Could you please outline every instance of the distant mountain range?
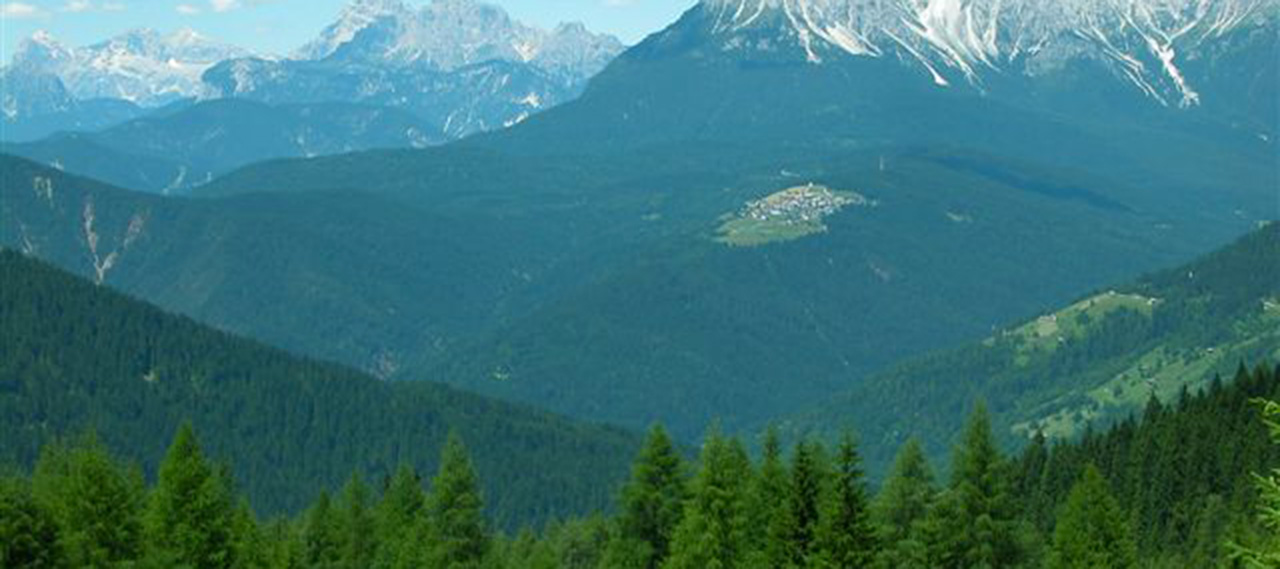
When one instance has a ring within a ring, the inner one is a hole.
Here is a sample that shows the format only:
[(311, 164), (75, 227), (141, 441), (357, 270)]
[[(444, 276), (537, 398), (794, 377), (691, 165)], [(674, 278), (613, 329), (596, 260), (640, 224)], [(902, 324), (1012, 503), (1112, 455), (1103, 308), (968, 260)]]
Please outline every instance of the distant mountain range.
[[(187, 28), (166, 36), (151, 30), (136, 30), (101, 43), (81, 48), (66, 47), (44, 31), (25, 41), (4, 71), (4, 141), (28, 141), (62, 130), (95, 130), (143, 115), (148, 109), (182, 100), (234, 97), (278, 104), (310, 104), (333, 103), (379, 105), (405, 110), (418, 116), (428, 128), (422, 135), (427, 140), (448, 140), (485, 130), (503, 128), (578, 95), (588, 80), (624, 48), (615, 38), (591, 33), (579, 24), (565, 24), (548, 33), (513, 21), (500, 8), (468, 0), (436, 0), (417, 10), (395, 0), (358, 0), (344, 10), (338, 21), (288, 59), (254, 57), (246, 50), (216, 43)], [(103, 117), (97, 101), (112, 101), (122, 109)]]
[(207, 73), (204, 80), (221, 96), (232, 96), (274, 103), (306, 103), (340, 101), (386, 105), (410, 110), (439, 128), (431, 134), (451, 139), (513, 125), (535, 113), (576, 97), (592, 77), (624, 48), (615, 37), (592, 34), (579, 24), (563, 25), (548, 33), (513, 21), (501, 8), (468, 0), (436, 0), (416, 10), (397, 0), (358, 0), (346, 8), (338, 21), (323, 31), (319, 38), (300, 49), (294, 58), (281, 60), (245, 58), (221, 62)]
[(156, 107), (182, 99), (199, 97), (207, 93), (200, 76), (218, 61), (248, 55), (247, 50), (214, 42), (190, 29), (183, 29), (167, 35), (148, 29), (138, 29), (87, 47), (68, 47), (46, 32), (39, 32), (24, 42), (14, 55), (9, 67), (11, 73), (57, 78), (65, 87), (69, 95), (78, 100), (103, 99), (118, 99), (145, 107)]
[(381, 148), (420, 148), (444, 142), (427, 122), (410, 112), (392, 108), (346, 103), (273, 105), (232, 98), (192, 103), (176, 103), (133, 120), (95, 132), (66, 132), (28, 143), (0, 144), (0, 150), (124, 187), (163, 194), (179, 194), (252, 162), (282, 158), (301, 158)]
[[(729, 53), (803, 58), (814, 64), (842, 57), (889, 58), (903, 62), (939, 86), (966, 85), (997, 91), (1010, 82), (1052, 83), (1094, 64), (1106, 68), (1117, 80), (1164, 106), (1190, 107), (1203, 103), (1205, 94), (1226, 95), (1225, 85), (1207, 82), (1196, 74), (1229, 54), (1235, 42), (1267, 41), (1264, 24), (1275, 17), (1280, 4), (1272, 0), (1135, 0), (1131, 1), (1093, 0), (982, 2), (916, 2), (909, 0), (704, 0), (703, 9), (714, 47)], [(1241, 71), (1246, 74), (1268, 71), (1255, 68)]]

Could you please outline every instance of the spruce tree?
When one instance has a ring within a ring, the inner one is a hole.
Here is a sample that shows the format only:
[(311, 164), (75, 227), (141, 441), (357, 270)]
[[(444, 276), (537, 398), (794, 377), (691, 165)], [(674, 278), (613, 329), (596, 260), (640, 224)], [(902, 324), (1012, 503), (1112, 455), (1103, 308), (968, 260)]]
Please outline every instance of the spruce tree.
[(781, 515), (781, 528), (773, 532), (771, 538), (779, 540), (784, 553), (782, 561), (786, 567), (806, 567), (810, 562), (810, 558), (814, 554), (826, 473), (822, 463), (822, 450), (817, 443), (802, 440), (793, 451), (785, 509)]
[(1007, 467), (996, 445), (985, 405), (979, 404), (973, 413), (964, 432), (961, 445), (954, 451), (951, 484), (934, 509), (929, 523), (931, 565), (947, 569), (995, 569), (1020, 566), (1028, 556), (1025, 538), (1026, 528), (1020, 523), (1010, 494)]
[(144, 489), (140, 474), (128, 472), (114, 461), (94, 435), (88, 434), (70, 446), (54, 444), (45, 448), (37, 464), (32, 484), (34, 499), (52, 516), (59, 528), (60, 546), (72, 566), (107, 566), (138, 559), (143, 548), (141, 513)]
[(377, 549), (373, 566), (377, 569), (399, 569), (413, 566), (420, 544), (417, 537), (426, 536), (425, 497), (419, 475), (408, 464), (400, 466), (388, 482), (382, 497), (374, 511), (378, 536)]
[(24, 479), (0, 478), (0, 567), (15, 569), (55, 569), (67, 566), (59, 539), (57, 523), (52, 514), (34, 500), (29, 484)]
[(301, 569), (305, 564), (305, 547), (298, 530), (298, 526), (288, 519), (280, 518), (266, 523), (262, 528), (261, 534), (264, 540), (268, 565), (269, 569)]
[(631, 477), (622, 492), (622, 509), (618, 522), (618, 535), (609, 545), (608, 558), (610, 567), (629, 567), (652, 569), (659, 567), (669, 554), (670, 542), (682, 515), (686, 493), (683, 462), (669, 436), (661, 426), (654, 426), (632, 467)]
[(674, 536), (670, 556), (662, 567), (670, 569), (733, 569), (744, 565), (745, 555), (748, 549), (746, 527), (748, 520), (746, 509), (746, 493), (750, 483), (750, 464), (739, 443), (725, 439), (714, 429), (705, 442), (700, 457), (700, 468), (694, 480), (684, 514)]
[(858, 569), (870, 567), (878, 551), (877, 538), (871, 515), (860, 458), (852, 435), (847, 433), (842, 438), (836, 457), (833, 480), (826, 500), (824, 500), (816, 537), (817, 556), (812, 566), (837, 569)]
[(489, 548), (490, 539), (484, 518), (482, 501), (477, 476), (469, 456), (461, 440), (455, 433), (450, 433), (442, 452), (440, 470), (432, 482), (426, 505), (430, 539), (428, 565), (442, 569), (462, 569), (480, 566)]
[(922, 447), (917, 439), (911, 438), (900, 450), (893, 467), (873, 504), (873, 514), (882, 547), (874, 565), (881, 569), (927, 569), (929, 565), (925, 532), (925, 524), (936, 497), (933, 477)]
[(1137, 548), (1125, 513), (1111, 493), (1108, 483), (1093, 464), (1087, 466), (1081, 479), (1072, 490), (1056, 525), (1052, 552), (1049, 563), (1050, 569), (1088, 569), (1103, 567), (1114, 569), (1129, 569), (1137, 566)]
[(357, 472), (349, 481), (343, 490), (340, 499), (339, 524), (342, 536), (341, 565), (348, 569), (365, 569), (371, 566), (375, 555), (377, 534), (373, 515), (370, 509), (369, 490)]
[(316, 501), (307, 512), (303, 532), (303, 556), (306, 566), (312, 569), (337, 569), (341, 567), (343, 545), (341, 527), (328, 492), (323, 490)]
[(160, 466), (158, 482), (151, 496), (147, 516), (147, 533), (159, 559), (167, 563), (186, 565), (194, 569), (219, 569), (233, 566), (234, 556), (231, 540), (232, 504), (227, 480), (204, 457), (192, 428), (188, 423), (181, 427)]
[(781, 445), (776, 428), (771, 425), (766, 432), (762, 447), (762, 454), (760, 467), (749, 494), (749, 526), (751, 567), (780, 567), (785, 565), (787, 552), (782, 537), (785, 532), (787, 500), (790, 480), (786, 466), (783, 461)]
[[(1262, 527), (1263, 535), (1258, 538), (1256, 543), (1245, 546), (1233, 543), (1231, 546), (1233, 559), (1241, 566), (1251, 569), (1271, 569), (1280, 566), (1280, 469), (1275, 469), (1265, 475), (1259, 474), (1254, 476), (1258, 494), (1258, 522)], [(1273, 401), (1262, 401), (1263, 419), (1273, 442), (1280, 444), (1280, 403)]]
[(243, 499), (232, 513), (231, 528), (232, 542), (231, 546), (234, 552), (234, 569), (265, 569), (271, 565), (266, 541), (260, 530), (256, 519), (248, 501)]

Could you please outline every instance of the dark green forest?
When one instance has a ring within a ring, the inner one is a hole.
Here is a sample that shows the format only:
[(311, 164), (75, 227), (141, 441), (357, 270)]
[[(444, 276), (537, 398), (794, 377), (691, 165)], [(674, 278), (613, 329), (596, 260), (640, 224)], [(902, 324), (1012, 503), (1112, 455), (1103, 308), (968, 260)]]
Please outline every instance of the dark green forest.
[(450, 434), (433, 474), (402, 465), (392, 475), (371, 479), (355, 471), (343, 486), (320, 491), (301, 516), (261, 519), (236, 489), (226, 466), (207, 457), (189, 424), (180, 426), (151, 484), (139, 469), (119, 460), (93, 435), (44, 447), (32, 473), (7, 476), (0, 484), (0, 559), (6, 567), (362, 568), (367, 567), (707, 568), (766, 567), (1002, 568), (1274, 567), (1280, 551), (1279, 485), (1268, 469), (1280, 455), (1268, 435), (1280, 435), (1280, 407), (1261, 398), (1280, 396), (1280, 370), (1261, 366), (1166, 406), (1153, 401), (1143, 416), (1073, 442), (1050, 445), (1040, 438), (1019, 455), (1005, 456), (995, 442), (985, 406), (975, 407), (954, 451), (947, 479), (936, 478), (918, 443), (906, 443), (884, 485), (873, 495), (865, 481), (855, 438), (848, 434), (833, 448), (805, 440), (785, 454), (772, 430), (754, 461), (741, 440), (710, 431), (697, 459), (689, 462), (661, 427), (652, 428), (619, 495), (616, 514), (573, 519), (511, 534), (499, 531), (484, 513), (483, 471), (478, 471), (460, 437)]
[(466, 438), (487, 480), (488, 512), (499, 525), (517, 525), (606, 507), (639, 437), (618, 429), (573, 422), (542, 411), (472, 395), (430, 382), (385, 382), (338, 365), (309, 360), (178, 317), (13, 252), (0, 250), (0, 461), (34, 465), (42, 446), (70, 433), (93, 429), (108, 448), (137, 461), (148, 478), (156, 473), (167, 440), (178, 426), (188, 420), (202, 435), (211, 455), (234, 465), (228, 472), (259, 512), (299, 511), (322, 489), (336, 485), (357, 469), (373, 478), (389, 475), (402, 463), (427, 471), (435, 468), (438, 452), (451, 428)]

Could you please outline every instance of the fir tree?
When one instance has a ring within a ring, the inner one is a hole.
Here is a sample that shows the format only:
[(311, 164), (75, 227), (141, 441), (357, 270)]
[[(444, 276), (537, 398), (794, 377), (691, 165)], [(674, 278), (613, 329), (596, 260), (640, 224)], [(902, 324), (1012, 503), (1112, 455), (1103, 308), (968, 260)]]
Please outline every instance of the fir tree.
[(54, 569), (67, 566), (58, 537), (58, 528), (53, 516), (34, 499), (29, 485), (24, 479), (0, 478), (0, 567), (16, 569)]
[(266, 541), (259, 528), (257, 521), (247, 500), (242, 500), (233, 512), (231, 522), (232, 541), (231, 546), (234, 553), (234, 568), (239, 569), (265, 569), (271, 565)]
[(745, 495), (750, 483), (750, 464), (739, 443), (725, 439), (714, 430), (707, 438), (700, 456), (700, 468), (692, 486), (690, 499), (686, 502), (684, 515), (674, 535), (671, 554), (662, 567), (670, 569), (732, 569), (742, 566), (748, 549), (746, 527), (748, 521)]
[(373, 567), (380, 569), (398, 569), (413, 566), (419, 544), (416, 536), (426, 536), (425, 499), (420, 478), (409, 465), (401, 465), (390, 479), (375, 512), (375, 519), (379, 538)]
[(140, 474), (127, 472), (115, 462), (94, 435), (90, 433), (71, 446), (51, 445), (45, 449), (37, 465), (32, 484), (34, 497), (59, 525), (60, 545), (72, 566), (107, 566), (138, 559), (142, 548), (142, 525), (141, 516), (143, 485)]
[(307, 513), (303, 533), (303, 556), (306, 566), (312, 569), (337, 569), (341, 567), (343, 545), (341, 535), (341, 528), (330, 497), (327, 491), (322, 491), (314, 504)]
[(814, 554), (826, 473), (822, 463), (822, 451), (817, 443), (803, 441), (798, 443), (793, 453), (785, 509), (781, 518), (782, 525), (771, 537), (779, 540), (784, 552), (783, 563), (788, 567), (806, 567), (810, 562), (810, 557)]
[[(1241, 565), (1250, 569), (1272, 569), (1280, 566), (1280, 469), (1275, 469), (1266, 475), (1255, 475), (1258, 497), (1258, 521), (1262, 527), (1263, 535), (1256, 538), (1258, 543), (1247, 546), (1231, 543), (1232, 557)], [(1262, 401), (1264, 422), (1268, 429), (1273, 442), (1280, 443), (1280, 403), (1273, 401)]]
[(660, 566), (669, 553), (671, 539), (681, 518), (686, 493), (683, 462), (669, 436), (661, 426), (654, 426), (633, 466), (631, 476), (622, 493), (622, 510), (618, 522), (618, 536), (609, 546), (609, 565), (615, 567), (630, 567), (654, 569)]
[(902, 448), (889, 475), (881, 489), (873, 505), (873, 515), (884, 548), (877, 557), (875, 566), (882, 569), (928, 569), (929, 563), (924, 532), (927, 518), (936, 496), (932, 474), (922, 447), (917, 439), (911, 438)]
[(477, 476), (469, 456), (461, 440), (455, 433), (450, 433), (442, 452), (440, 469), (433, 481), (426, 505), (430, 534), (429, 566), (444, 569), (459, 569), (477, 567), (481, 564), (489, 548), (490, 540), (483, 513), (483, 507)]
[(157, 485), (151, 497), (147, 518), (149, 540), (162, 560), (198, 569), (213, 569), (231, 567), (234, 561), (231, 540), (231, 520), (232, 506), (227, 482), (204, 457), (191, 426), (185, 423), (179, 430), (160, 467)]
[(374, 518), (369, 506), (370, 501), (368, 489), (357, 472), (348, 482), (341, 494), (339, 515), (342, 538), (341, 565), (348, 569), (365, 569), (371, 566), (375, 556), (377, 532)]
[(811, 564), (819, 567), (839, 569), (859, 569), (871, 566), (878, 550), (877, 538), (871, 516), (860, 458), (852, 435), (847, 433), (843, 437), (837, 452), (833, 482), (823, 505), (816, 538), (817, 560)]
[(789, 477), (782, 455), (781, 444), (775, 427), (770, 426), (766, 432), (762, 447), (761, 465), (749, 496), (749, 530), (752, 550), (749, 555), (752, 567), (780, 567), (785, 565), (787, 552), (782, 537), (785, 533), (787, 498), (789, 487)]
[(961, 446), (954, 451), (951, 485), (933, 511), (930, 522), (931, 563), (945, 569), (994, 569), (1020, 566), (1028, 556), (1025, 532), (1029, 530), (1019, 523), (1010, 493), (1006, 466), (995, 443), (985, 405), (979, 404), (973, 413), (963, 435)]
[(1089, 569), (1099, 567), (1125, 569), (1137, 567), (1137, 548), (1125, 514), (1111, 492), (1106, 481), (1096, 467), (1089, 465), (1085, 470), (1080, 482), (1073, 488), (1056, 525), (1053, 547), (1049, 564), (1050, 569)]

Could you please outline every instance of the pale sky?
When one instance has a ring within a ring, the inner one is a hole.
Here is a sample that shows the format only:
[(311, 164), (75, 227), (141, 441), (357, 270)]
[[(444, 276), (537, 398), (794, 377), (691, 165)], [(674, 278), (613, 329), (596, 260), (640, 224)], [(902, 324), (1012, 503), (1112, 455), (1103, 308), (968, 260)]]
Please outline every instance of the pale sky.
[[(0, 61), (7, 63), (18, 44), (37, 30), (46, 30), (66, 44), (75, 46), (95, 43), (133, 28), (150, 27), (165, 33), (188, 26), (205, 36), (266, 53), (285, 54), (302, 45), (335, 19), (348, 0), (0, 0)], [(484, 0), (504, 7), (514, 18), (539, 27), (550, 28), (563, 21), (582, 21), (592, 30), (613, 33), (630, 45), (673, 22), (698, 0)], [(420, 6), (432, 0), (405, 0), (409, 5)]]

